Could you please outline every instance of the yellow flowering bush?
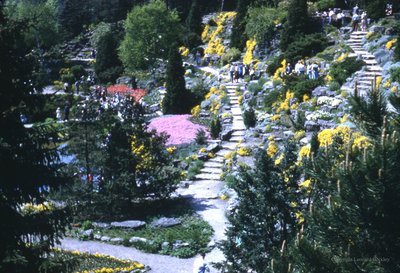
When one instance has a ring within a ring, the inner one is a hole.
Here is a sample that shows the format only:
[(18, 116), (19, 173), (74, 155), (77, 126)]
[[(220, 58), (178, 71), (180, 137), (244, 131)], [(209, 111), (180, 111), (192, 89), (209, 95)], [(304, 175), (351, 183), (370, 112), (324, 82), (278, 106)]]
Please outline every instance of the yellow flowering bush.
[(375, 31), (372, 31), (368, 33), (367, 32), (366, 39), (370, 38), (374, 33), (375, 35)]
[(346, 53), (342, 55), (336, 59), (336, 62), (341, 62), (348, 57), (348, 53)]
[(286, 66), (286, 59), (284, 59), (281, 63), (281, 67), (278, 68), (275, 72), (273, 78), (273, 80), (279, 80), (283, 81), (284, 80), (280, 77), (284, 74)]
[(242, 147), (240, 149), (239, 147), (238, 154), (241, 156), (250, 156), (252, 151), (251, 150), (250, 148)]
[(166, 148), (167, 151), (172, 154), (177, 148), (174, 146), (172, 147), (170, 147)]
[(238, 101), (239, 105), (242, 105), (243, 97), (243, 95), (241, 95), (240, 97), (239, 95)]
[(200, 105), (198, 105), (194, 107), (191, 109), (191, 114), (196, 117), (198, 117), (201, 111), (201, 109)]
[(253, 52), (255, 45), (256, 47), (256, 42), (255, 38), (251, 39), (246, 42), (246, 51), (245, 55), (243, 59), (243, 63), (246, 64), (250, 65), (252, 63), (253, 59)]
[(20, 212), (26, 214), (33, 213), (37, 213), (50, 210), (54, 208), (54, 204), (51, 202), (45, 202), (41, 204), (39, 204), (27, 203), (20, 206)]
[(179, 51), (183, 57), (187, 57), (189, 52), (189, 49), (183, 46), (182, 45), (179, 49)]
[(318, 139), (320, 143), (320, 147), (324, 147), (326, 145), (332, 145), (334, 141), (334, 137), (338, 137), (342, 138), (343, 142), (346, 143), (349, 141), (350, 132), (350, 128), (346, 126), (340, 125), (335, 128), (322, 130), (318, 135)]
[(225, 112), (227, 113), (222, 114), (221, 118), (231, 117), (233, 115), (231, 113)]
[(279, 157), (275, 160), (274, 164), (277, 165), (279, 165), (284, 156), (282, 152)]
[(233, 18), (236, 14), (235, 12), (224, 12), (226, 13), (221, 13), (217, 15), (214, 19), (217, 25), (216, 29), (210, 33), (210, 26), (206, 25), (202, 33), (201, 37), (204, 42), (208, 41), (208, 45), (204, 52), (204, 53), (209, 54), (214, 54), (223, 55), (225, 51), (225, 47), (223, 46), (221, 38), (217, 38), (218, 34), (223, 32), (224, 26), (225, 23), (227, 19), (229, 19)]
[(397, 42), (397, 38), (395, 39), (394, 39), (386, 43), (386, 47), (388, 50), (392, 49), (393, 45)]
[(303, 146), (300, 150), (299, 155), (301, 158), (307, 157), (308, 158), (310, 156), (311, 148), (308, 144), (307, 146)]
[(271, 158), (275, 155), (278, 150), (278, 148), (275, 143), (275, 141), (270, 141), (269, 145), (268, 146), (267, 153)]

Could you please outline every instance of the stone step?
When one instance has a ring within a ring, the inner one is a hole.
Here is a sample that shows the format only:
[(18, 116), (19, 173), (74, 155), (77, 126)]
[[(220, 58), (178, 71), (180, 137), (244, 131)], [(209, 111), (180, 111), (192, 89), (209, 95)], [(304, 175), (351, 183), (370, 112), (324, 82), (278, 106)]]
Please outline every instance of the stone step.
[(369, 54), (369, 52), (364, 49), (357, 49), (355, 50), (353, 49), (355, 53), (355, 54), (364, 56), (365, 55)]
[(363, 59), (364, 62), (368, 65), (378, 65), (378, 62), (374, 59)]
[(218, 163), (218, 164), (222, 164), (224, 160), (224, 157), (220, 155), (217, 155), (217, 156), (208, 160), (207, 162)]
[(220, 174), (222, 172), (222, 168), (221, 168), (222, 166), (217, 168), (213, 167), (204, 167), (201, 169), (201, 173), (200, 174), (202, 173), (207, 174)]
[(215, 154), (218, 156), (222, 156), (223, 157), (227, 154), (233, 151), (224, 149), (219, 151)]
[(232, 127), (233, 130), (245, 130), (246, 128), (244, 124), (245, 123), (236, 123), (238, 124), (233, 124)]
[(204, 167), (215, 168), (221, 168), (223, 166), (221, 162), (217, 162), (209, 160), (205, 162), (203, 166), (204, 169)]
[(233, 115), (241, 115), (242, 113), (240, 108), (238, 107), (236, 108), (231, 108), (232, 114)]
[(241, 116), (235, 115), (237, 116), (233, 116), (233, 121), (237, 121), (242, 122), (243, 121), (243, 117)]
[(357, 75), (372, 76), (381, 76), (381, 73), (377, 72), (363, 71), (358, 71), (354, 73)]
[(245, 134), (245, 130), (234, 130), (233, 134), (232, 132), (232, 137), (235, 136), (244, 136)]
[(219, 198), (218, 194), (219, 193), (214, 190), (217, 185), (218, 188), (218, 185), (222, 182), (211, 179), (213, 180), (200, 180), (196, 181), (187, 188), (179, 188), (176, 192), (177, 195), (180, 195), (185, 198), (207, 199), (215, 199)]
[(367, 66), (366, 69), (367, 67), (367, 71), (374, 72), (381, 72), (382, 70), (383, 69), (379, 66)]
[(239, 98), (239, 96), (233, 95), (229, 95), (229, 98), (232, 100), (238, 100)]
[(240, 146), (244, 146), (241, 144), (237, 145), (239, 144), (236, 142), (227, 142), (223, 144), (222, 143), (222, 147), (223, 149), (234, 150), (238, 147)]
[(216, 173), (200, 173), (195, 176), (196, 180), (220, 180), (220, 174)]
[(243, 140), (243, 136), (232, 136), (230, 139), (231, 142), (238, 142), (242, 140)]

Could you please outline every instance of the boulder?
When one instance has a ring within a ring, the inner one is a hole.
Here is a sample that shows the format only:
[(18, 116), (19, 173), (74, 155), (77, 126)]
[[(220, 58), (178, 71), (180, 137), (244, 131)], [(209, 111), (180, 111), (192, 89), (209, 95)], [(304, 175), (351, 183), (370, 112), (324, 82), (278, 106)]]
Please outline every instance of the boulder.
[(163, 242), (161, 246), (162, 248), (163, 249), (169, 246), (169, 242)]
[(103, 241), (107, 242), (110, 241), (111, 238), (108, 236), (102, 236), (100, 240)]
[(173, 249), (178, 249), (184, 247), (188, 247), (189, 245), (189, 243), (186, 243), (179, 240), (177, 240), (173, 245)]
[(326, 96), (329, 91), (330, 90), (326, 87), (322, 86), (320, 86), (316, 87), (312, 92), (312, 96), (314, 97), (321, 96)]
[(93, 235), (93, 229), (87, 229), (89, 230), (85, 230), (83, 233), (87, 235), (87, 236), (91, 238)]
[(230, 139), (232, 135), (233, 131), (232, 128), (228, 127), (230, 128), (225, 128), (220, 134), (220, 138), (221, 140), (226, 141)]
[(220, 145), (217, 143), (212, 143), (210, 144), (209, 144), (207, 148), (206, 147), (207, 152), (211, 152), (215, 153), (219, 151), (220, 149)]
[(131, 237), (129, 240), (130, 243), (141, 242), (146, 243), (147, 241), (147, 239), (139, 237)]
[(96, 228), (103, 229), (103, 230), (107, 230), (111, 228), (111, 225), (107, 223), (97, 222), (93, 222), (93, 226)]
[(173, 218), (169, 218), (163, 217), (161, 218), (156, 220), (151, 223), (150, 227), (153, 228), (164, 228), (173, 226), (182, 224), (181, 223), (181, 221), (177, 219)]
[(369, 30), (371, 33), (372, 31), (377, 32), (383, 34), (385, 30), (385, 27), (384, 27), (380, 25), (373, 25), (375, 26), (371, 26)]
[(115, 238), (110, 239), (110, 242), (112, 242), (120, 244), (123, 242), (123, 238), (117, 237)]
[(307, 131), (310, 131), (319, 130), (320, 126), (315, 122), (311, 120), (307, 121), (306, 121), (304, 125)]
[(112, 222), (110, 227), (117, 228), (128, 230), (132, 230), (139, 229), (145, 226), (147, 224), (143, 221), (133, 220), (126, 220), (128, 221), (116, 222)]
[(101, 238), (102, 236), (98, 234), (96, 234), (95, 236), (94, 234), (94, 239), (97, 240), (101, 240)]

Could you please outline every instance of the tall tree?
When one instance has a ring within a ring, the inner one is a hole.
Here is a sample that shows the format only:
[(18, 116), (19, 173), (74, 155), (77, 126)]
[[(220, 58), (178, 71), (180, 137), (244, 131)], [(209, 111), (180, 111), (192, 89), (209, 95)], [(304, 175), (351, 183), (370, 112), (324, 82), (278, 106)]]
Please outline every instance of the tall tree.
[(305, 34), (309, 33), (309, 20), (307, 8), (307, 4), (306, 0), (291, 0), (288, 10), (287, 18), (287, 22), (284, 24), (284, 28), (281, 35), (280, 46), (281, 50), (285, 51), (291, 43), (295, 41)]
[(133, 71), (137, 69), (143, 69), (148, 68), (155, 64), (157, 58), (167, 58), (168, 50), (169, 46), (177, 39), (179, 17), (176, 12), (167, 9), (165, 2), (158, 0), (151, 0), (148, 4), (141, 6), (135, 6), (132, 11), (128, 14), (127, 18), (124, 22), (124, 26), (126, 34), (119, 48), (119, 55), (125, 67), (129, 70)]
[(169, 50), (169, 54), (167, 67), (166, 86), (166, 90), (167, 92), (163, 100), (163, 110), (164, 114), (176, 114), (189, 113), (191, 105), (191, 100), (189, 92), (186, 88), (184, 76), (185, 71), (182, 64), (182, 60), (181, 55), (178, 50), (178, 46), (174, 43)]
[(65, 230), (67, 217), (66, 210), (42, 204), (46, 201), (46, 194), (49, 188), (56, 188), (68, 181), (59, 172), (60, 165), (57, 161), (56, 152), (48, 147), (49, 132), (43, 131), (39, 126), (27, 130), (20, 120), (23, 105), (29, 106), (32, 87), (26, 84), (31, 79), (32, 69), (35, 62), (27, 57), (30, 49), (26, 47), (23, 41), (24, 32), (27, 28), (26, 25), (6, 19), (3, 13), (3, 1), (0, 1), (0, 83), (2, 87), (0, 94), (0, 147), (0, 169), (1, 173), (0, 186), (0, 214), (3, 218), (0, 224), (0, 238), (2, 245), (0, 252), (0, 272), (38, 272), (43, 263), (45, 255)]
[(299, 168), (294, 165), (297, 159), (295, 152), (296, 144), (287, 142), (283, 158), (277, 157), (278, 162), (274, 160), (263, 150), (257, 150), (255, 168), (240, 167), (239, 174), (232, 185), (237, 194), (237, 203), (228, 219), (231, 224), (227, 231), (227, 240), (222, 242), (222, 248), (226, 258), (226, 263), (219, 264), (230, 272), (237, 272), (244, 273), (249, 271), (256, 272), (287, 272), (288, 260), (281, 259), (281, 267), (285, 267), (285, 271), (277, 271), (270, 262), (272, 258), (280, 258), (282, 246), (294, 238), (297, 224), (295, 213), (299, 209), (301, 197), (298, 193), (298, 180), (300, 176)]
[(192, 48), (200, 44), (201, 42), (202, 22), (200, 6), (198, 3), (198, 0), (193, 0), (189, 13), (185, 21), (185, 25), (188, 31), (182, 38), (183, 42), (184, 42), (185, 46)]
[(238, 50), (243, 50), (245, 46), (248, 39), (248, 38), (245, 31), (247, 20), (246, 21), (247, 15), (247, 11), (249, 6), (252, 2), (252, 0), (237, 0), (236, 13), (237, 11), (237, 13), (233, 21), (233, 25), (232, 29), (230, 46), (233, 47), (240, 49)]

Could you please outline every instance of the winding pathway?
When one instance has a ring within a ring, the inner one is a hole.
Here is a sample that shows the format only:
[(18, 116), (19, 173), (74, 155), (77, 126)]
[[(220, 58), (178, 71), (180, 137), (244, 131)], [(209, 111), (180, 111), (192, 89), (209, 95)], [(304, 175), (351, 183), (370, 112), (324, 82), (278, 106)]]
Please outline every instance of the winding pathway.
[[(217, 243), (225, 238), (225, 231), (227, 224), (225, 213), (228, 202), (221, 200), (219, 195), (220, 191), (223, 186), (223, 181), (220, 180), (220, 175), (222, 171), (224, 156), (238, 147), (245, 134), (245, 129), (238, 100), (236, 93), (236, 87), (241, 84), (232, 83), (227, 83), (226, 86), (231, 106), (232, 118), (232, 137), (227, 141), (219, 142), (221, 150), (217, 152), (215, 157), (206, 162), (194, 181), (189, 181), (189, 188), (181, 188), (176, 191), (180, 196), (187, 199), (195, 211), (214, 228), (214, 234), (212, 240)], [(94, 241), (81, 241), (70, 238), (61, 239), (60, 247), (69, 250), (77, 250), (92, 253), (100, 253), (110, 255), (117, 258), (134, 260), (151, 267), (150, 273), (164, 273), (173, 269), (174, 273), (192, 272), (193, 264), (195, 258), (185, 259), (155, 254), (150, 254), (142, 252), (134, 248), (117, 245), (112, 245)], [(224, 259), (223, 253), (216, 246), (205, 258), (210, 262), (218, 262)], [(217, 69), (210, 67), (201, 67), (202, 70), (215, 74), (219, 74)], [(218, 272), (216, 268), (211, 268), (211, 272)]]

